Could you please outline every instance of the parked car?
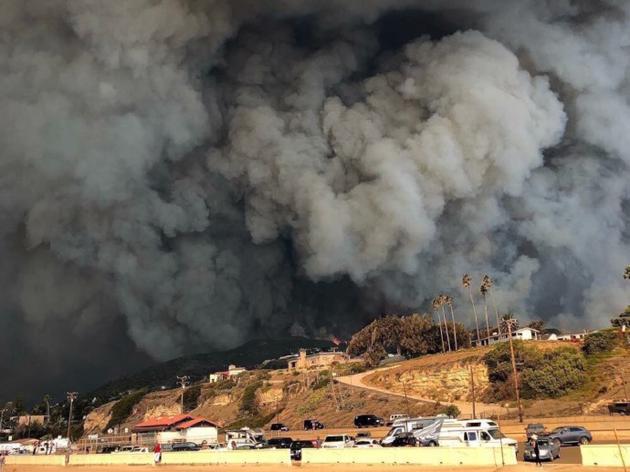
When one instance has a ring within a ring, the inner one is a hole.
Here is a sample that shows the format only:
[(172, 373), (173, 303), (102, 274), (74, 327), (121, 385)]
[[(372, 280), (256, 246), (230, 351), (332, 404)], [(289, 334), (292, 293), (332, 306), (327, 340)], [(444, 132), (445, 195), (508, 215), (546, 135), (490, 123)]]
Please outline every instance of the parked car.
[(312, 419), (306, 419), (303, 424), (304, 428), (304, 430), (309, 430), (324, 429), (324, 425), (320, 422), (318, 420)]
[(184, 442), (180, 443), (174, 443), (172, 446), (172, 452), (191, 451), (198, 451), (201, 449), (200, 446), (195, 443), (191, 442)]
[(320, 446), (318, 441), (316, 440), (297, 440), (292, 443), (291, 448), (297, 447), (302, 448), (319, 448)]
[(328, 435), (324, 440), (321, 446), (323, 448), (349, 448), (354, 446), (354, 439), (351, 435), (342, 434), (340, 435)]
[[(545, 437), (537, 439), (539, 449), (540, 459), (551, 461), (560, 457), (560, 444)], [(536, 458), (533, 445), (532, 446), (529, 441), (525, 444), (524, 457), (524, 461), (534, 461)]]
[(375, 415), (371, 414), (364, 415), (359, 415), (354, 418), (354, 424), (357, 428), (368, 427), (376, 427), (385, 425), (385, 421), (381, 418)]
[(563, 426), (554, 429), (548, 436), (549, 439), (557, 444), (562, 446), (570, 444), (587, 444), (592, 441), (592, 435), (586, 428), (575, 426)]
[(540, 437), (546, 435), (546, 431), (544, 425), (539, 423), (536, 423), (532, 424), (528, 424), (525, 430), (526, 432), (526, 436), (528, 439), (532, 437), (533, 433), (534, 434)]
[(616, 413), (622, 415), (630, 415), (630, 402), (615, 402), (608, 405), (609, 414), (613, 415), (614, 414)]
[(395, 436), (393, 440), (387, 444), (383, 443), (382, 446), (393, 447), (408, 447), (417, 446), (417, 441), (413, 434), (414, 433), (401, 433)]
[(380, 448), (382, 447), (379, 442), (378, 440), (371, 438), (358, 438), (356, 439), (354, 447), (359, 448)]
[(276, 449), (289, 449), (293, 441), (292, 438), (286, 437), (281, 437), (279, 438), (272, 438), (267, 441), (266, 447)]
[(273, 423), (275, 424), (271, 424), (270, 429), (272, 431), (289, 431), (289, 429), (285, 424), (281, 423)]

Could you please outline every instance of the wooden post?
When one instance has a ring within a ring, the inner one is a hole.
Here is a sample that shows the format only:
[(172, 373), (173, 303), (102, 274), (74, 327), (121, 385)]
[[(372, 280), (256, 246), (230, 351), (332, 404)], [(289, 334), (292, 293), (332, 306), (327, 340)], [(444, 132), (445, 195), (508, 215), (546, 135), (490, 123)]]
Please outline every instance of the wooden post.
[(624, 470), (624, 472), (627, 472), (627, 468), (624, 457), (623, 456), (623, 450), (621, 449), (621, 445), (618, 436), (617, 429), (615, 428), (613, 429), (615, 436), (616, 442), (617, 444), (620, 457)]
[(472, 419), (476, 418), (476, 403), (475, 388), (474, 375), (473, 371), (472, 364), (470, 364), (469, 367), (471, 383), (472, 397), (472, 411), (473, 417)]
[(516, 399), (518, 408), (518, 412), (519, 422), (523, 424), (523, 412), (522, 405), (520, 397), (519, 384), (519, 379), (518, 372), (516, 368), (515, 356), (514, 351), (512, 339), (512, 319), (507, 320), (508, 332), (508, 337), (510, 349), (512, 367), (513, 371), (514, 383)]

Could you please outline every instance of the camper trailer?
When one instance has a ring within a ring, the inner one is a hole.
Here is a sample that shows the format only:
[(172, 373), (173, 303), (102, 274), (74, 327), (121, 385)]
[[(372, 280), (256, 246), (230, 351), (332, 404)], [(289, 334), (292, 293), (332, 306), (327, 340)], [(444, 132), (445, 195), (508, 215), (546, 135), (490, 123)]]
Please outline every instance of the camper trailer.
[(394, 421), (390, 430), (380, 443), (385, 446), (392, 444), (396, 437), (404, 433), (414, 433), (415, 436), (417, 432), (424, 430), (428, 427), (437, 424), (441, 425), (445, 421), (458, 422), (445, 415), (439, 415), (435, 417), (400, 418)]
[(435, 436), (435, 439), (426, 438), (433, 443), (428, 445), (446, 447), (495, 447), (510, 446), (514, 447), (515, 453), (518, 453), (518, 442), (511, 438), (507, 438), (500, 430), (497, 423), (491, 420), (481, 419), (475, 419), (458, 422), (461, 424), (443, 424)]

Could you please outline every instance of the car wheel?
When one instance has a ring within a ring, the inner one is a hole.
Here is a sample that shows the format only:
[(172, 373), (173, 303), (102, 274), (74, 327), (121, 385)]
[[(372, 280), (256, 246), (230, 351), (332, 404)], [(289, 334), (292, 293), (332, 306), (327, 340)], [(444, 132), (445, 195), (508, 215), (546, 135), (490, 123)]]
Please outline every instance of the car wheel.
[(434, 441), (430, 441), (428, 444), (429, 447), (437, 447), (437, 443)]
[(589, 440), (587, 437), (583, 437), (579, 439), (579, 444), (581, 445), (585, 445), (589, 444), (590, 441)]

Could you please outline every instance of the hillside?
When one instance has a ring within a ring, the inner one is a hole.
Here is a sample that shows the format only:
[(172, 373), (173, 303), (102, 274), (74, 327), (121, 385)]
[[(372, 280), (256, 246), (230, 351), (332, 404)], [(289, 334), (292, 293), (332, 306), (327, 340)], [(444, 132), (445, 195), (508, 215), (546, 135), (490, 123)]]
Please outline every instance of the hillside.
[(193, 380), (200, 380), (206, 377), (211, 372), (226, 369), (228, 364), (234, 364), (250, 368), (256, 367), (266, 360), (276, 358), (291, 353), (295, 353), (301, 348), (313, 348), (327, 349), (335, 345), (329, 341), (297, 337), (287, 338), (271, 340), (267, 339), (251, 341), (239, 347), (229, 350), (197, 354), (178, 358), (151, 366), (138, 372), (109, 382), (86, 394), (85, 398), (96, 398), (99, 405), (117, 398), (120, 394), (129, 391), (143, 388), (154, 390), (163, 387), (171, 388), (175, 386), (176, 376), (187, 375)]

